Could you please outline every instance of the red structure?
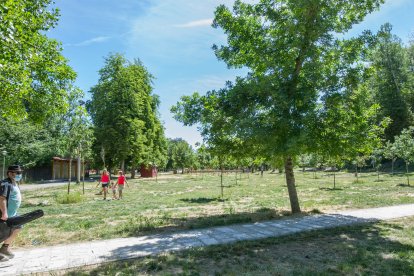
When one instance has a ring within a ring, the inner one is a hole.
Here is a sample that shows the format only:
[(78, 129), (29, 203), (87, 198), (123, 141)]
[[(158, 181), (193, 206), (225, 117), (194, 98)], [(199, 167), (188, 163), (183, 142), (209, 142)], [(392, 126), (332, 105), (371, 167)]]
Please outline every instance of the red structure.
[(149, 177), (153, 177), (157, 176), (157, 168), (154, 166), (149, 166), (141, 165), (140, 171), (141, 177), (145, 177), (145, 178)]

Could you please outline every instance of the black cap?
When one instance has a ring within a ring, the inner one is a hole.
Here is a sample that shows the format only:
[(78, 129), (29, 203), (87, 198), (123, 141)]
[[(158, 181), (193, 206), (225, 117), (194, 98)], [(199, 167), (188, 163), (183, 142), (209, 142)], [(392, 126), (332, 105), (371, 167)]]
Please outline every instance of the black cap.
[(21, 172), (23, 171), (20, 165), (10, 165), (7, 170), (7, 172)]

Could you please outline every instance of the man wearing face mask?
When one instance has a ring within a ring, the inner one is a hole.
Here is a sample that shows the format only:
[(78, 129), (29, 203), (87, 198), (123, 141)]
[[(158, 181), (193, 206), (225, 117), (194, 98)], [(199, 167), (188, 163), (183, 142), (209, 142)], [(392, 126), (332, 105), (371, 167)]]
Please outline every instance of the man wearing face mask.
[[(21, 180), (22, 176), (22, 168), (18, 165), (10, 165), (7, 170), (7, 178), (0, 182), (0, 202), (1, 220), (6, 221), (10, 218), (17, 216), (17, 210), (19, 209), (21, 202), (21, 195), (19, 187), (17, 183)], [(17, 227), (12, 230), (10, 237), (7, 238), (0, 249), (0, 261), (6, 261), (14, 257), (14, 254), (10, 251), (9, 247), (16, 237), (19, 232), (21, 227)]]

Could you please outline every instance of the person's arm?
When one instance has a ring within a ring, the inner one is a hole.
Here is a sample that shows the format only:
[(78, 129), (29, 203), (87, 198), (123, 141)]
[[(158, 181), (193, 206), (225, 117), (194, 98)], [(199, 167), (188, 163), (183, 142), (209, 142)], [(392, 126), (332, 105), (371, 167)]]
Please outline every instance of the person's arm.
[(128, 188), (129, 187), (130, 187), (126, 179), (126, 178), (125, 176), (125, 180), (124, 180)]
[(1, 216), (1, 220), (6, 221), (8, 219), (7, 210), (7, 201), (6, 197), (2, 196), (0, 196), (0, 210), (2, 214)]

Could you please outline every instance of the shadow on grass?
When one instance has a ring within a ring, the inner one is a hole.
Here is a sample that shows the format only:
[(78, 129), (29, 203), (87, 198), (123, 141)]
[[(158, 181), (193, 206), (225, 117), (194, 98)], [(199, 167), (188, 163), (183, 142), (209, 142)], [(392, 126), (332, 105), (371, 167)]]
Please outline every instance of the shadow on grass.
[(190, 198), (180, 199), (181, 201), (189, 203), (195, 203), (200, 204), (214, 202), (224, 202), (225, 200), (221, 198), (215, 197), (217, 198), (210, 198), (201, 197), (197, 198)]
[[(282, 218), (287, 216), (291, 216), (291, 212), (287, 211), (280, 211), (268, 208), (263, 208), (256, 210), (253, 212), (244, 212), (236, 213), (230, 206), (227, 214), (213, 215), (195, 217), (179, 218), (170, 217), (167, 215), (163, 217), (151, 217), (137, 216), (128, 218), (128, 221), (118, 226), (115, 231), (116, 235), (132, 237), (140, 236), (150, 234), (154, 234), (184, 230), (206, 228), (217, 226), (221, 226), (234, 224), (249, 223)], [(309, 213), (302, 213), (291, 217), (293, 217), (310, 215), (312, 212)]]
[(406, 184), (407, 183), (400, 183), (395, 186), (402, 187), (414, 188), (414, 186)]
[(331, 188), (321, 187), (318, 189), (328, 191), (340, 191), (344, 189), (340, 188)]
[[(298, 234), (276, 238), (270, 238), (253, 241), (243, 241), (232, 244), (201, 247), (175, 252), (167, 253), (157, 256), (149, 256), (135, 259), (113, 262), (84, 270), (69, 271), (66, 275), (114, 275), (118, 273), (125, 275), (221, 275), (320, 275), (414, 275), (414, 248), (413, 243), (401, 242), (392, 235), (403, 236), (402, 240), (407, 239), (409, 232), (404, 233), (399, 225), (376, 223), (360, 226), (344, 227)], [(134, 249), (131, 245), (114, 250), (108, 257), (108, 261), (114, 260), (114, 256), (122, 256), (126, 258), (134, 256)], [(151, 254), (150, 250), (146, 250), (143, 254)]]

